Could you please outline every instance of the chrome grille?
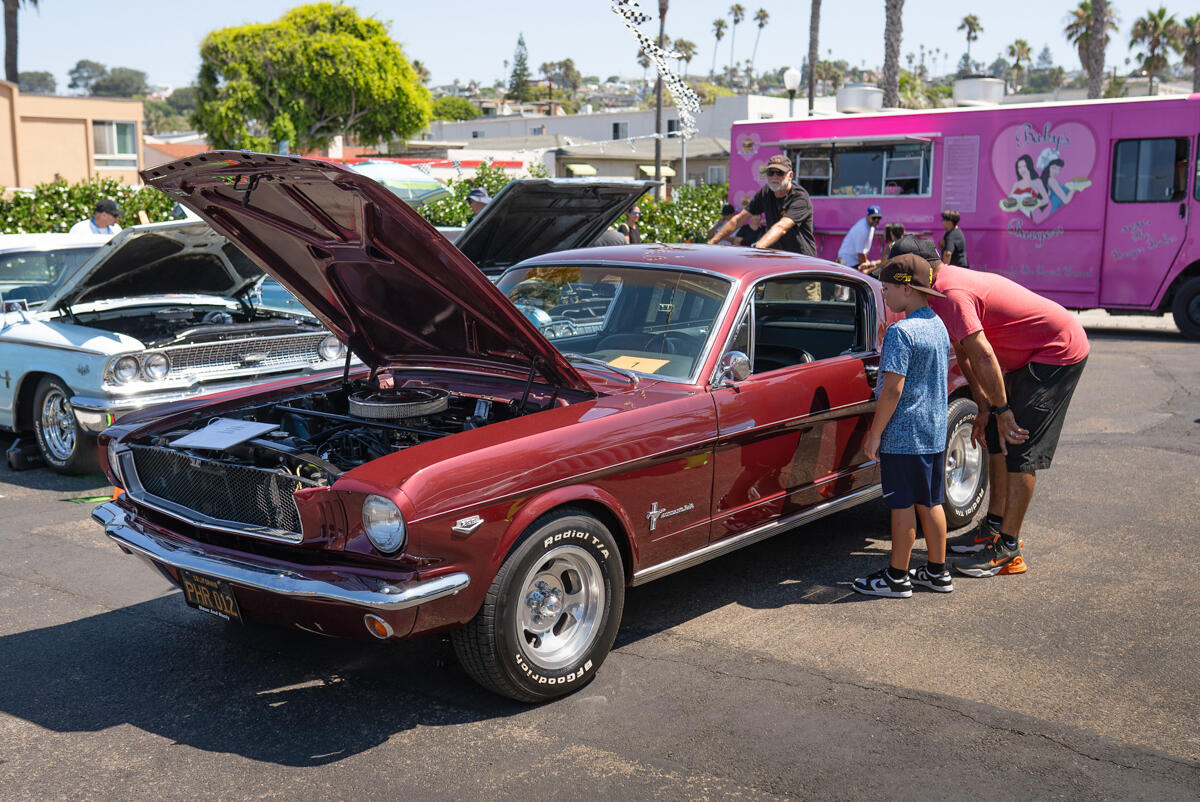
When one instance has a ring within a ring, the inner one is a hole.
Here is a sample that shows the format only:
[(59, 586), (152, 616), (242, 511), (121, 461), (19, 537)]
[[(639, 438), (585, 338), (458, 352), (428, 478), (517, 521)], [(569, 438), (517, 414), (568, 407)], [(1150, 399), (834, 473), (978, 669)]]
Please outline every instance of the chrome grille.
[(219, 342), (169, 347), (163, 350), (170, 360), (169, 378), (224, 374), (232, 369), (257, 368), (268, 370), (275, 368), (298, 368), (323, 361), (318, 357), (318, 344), (327, 336), (327, 332), (293, 334), (259, 338), (246, 338)]
[(302, 538), (299, 515), (292, 493), (313, 482), (280, 472), (245, 466), (232, 465), (190, 455), (164, 447), (134, 445), (130, 447), (136, 475), (128, 488), (132, 498), (199, 524), (231, 529), (242, 534), (297, 542)]

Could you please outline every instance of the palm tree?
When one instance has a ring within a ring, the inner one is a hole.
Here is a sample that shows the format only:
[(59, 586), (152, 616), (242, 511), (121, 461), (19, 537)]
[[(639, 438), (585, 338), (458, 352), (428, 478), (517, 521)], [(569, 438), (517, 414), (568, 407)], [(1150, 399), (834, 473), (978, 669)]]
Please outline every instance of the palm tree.
[[(1104, 74), (1104, 56), (1108, 39), (1108, 31), (1116, 32), (1118, 28), (1118, 18), (1115, 11), (1109, 7), (1106, 0), (1081, 0), (1078, 6), (1069, 13), (1064, 33), (1069, 42), (1075, 45), (1082, 65), (1088, 76), (1089, 98), (1098, 98), (1102, 94)], [(1099, 44), (1094, 48), (1090, 46), (1093, 40)]]
[(411, 64), (414, 72), (417, 76), (420, 83), (423, 85), (428, 83), (431, 77), (430, 72), (421, 60), (413, 60)]
[(5, 42), (5, 68), (6, 80), (15, 84), (19, 82), (18, 55), (18, 11), (21, 5), (31, 5), (36, 7), (38, 0), (3, 0), (4, 12)]
[(969, 14), (963, 18), (957, 30), (966, 32), (967, 52), (968, 63), (970, 60), (970, 49), (973, 42), (978, 40), (979, 36), (984, 30), (977, 15)]
[(769, 19), (769, 13), (764, 9), (760, 8), (756, 12), (753, 19), (757, 25), (757, 30), (755, 42), (750, 61), (752, 66), (756, 60), (756, 54), (762, 29), (765, 27)]
[(745, 16), (745, 7), (739, 3), (735, 3), (730, 7), (729, 12), (732, 22), (730, 29), (731, 47), (730, 65), (729, 68), (731, 83), (733, 72), (735, 39), (736, 33), (736, 26), (742, 22)]
[(687, 78), (688, 66), (697, 53), (697, 46), (694, 42), (684, 39), (676, 39), (673, 44), (673, 48), (679, 55), (679, 60), (683, 66), (685, 79)]
[(643, 81), (641, 87), (642, 98), (644, 99), (646, 94), (646, 78), (647, 72), (651, 64), (651, 61), (649, 57), (643, 50), (638, 50), (637, 62), (643, 69)]
[(1013, 59), (1014, 87), (1014, 92), (1018, 89), (1022, 79), (1024, 70), (1022, 66), (1023, 61), (1028, 62), (1031, 55), (1031, 48), (1028, 42), (1023, 39), (1017, 39), (1007, 47), (1008, 56)]
[(883, 68), (883, 106), (896, 108), (899, 103), (899, 63), (902, 34), (902, 17), (904, 0), (885, 0), (885, 56)]
[(1156, 92), (1154, 80), (1156, 74), (1166, 69), (1168, 65), (1168, 53), (1172, 50), (1182, 53), (1182, 42), (1183, 29), (1179, 24), (1173, 14), (1169, 14), (1163, 5), (1156, 10), (1149, 10), (1144, 17), (1135, 20), (1131, 30), (1130, 47), (1141, 45), (1145, 51), (1137, 56), (1139, 62), (1149, 77), (1149, 94), (1153, 96)]
[(815, 72), (816, 63), (819, 55), (818, 42), (821, 0), (811, 0), (810, 33), (810, 39), (808, 57), (808, 114), (812, 116), (814, 108), (815, 87), (816, 83)]
[(715, 63), (719, 42), (724, 36), (727, 24), (723, 18), (719, 18), (713, 21), (713, 30), (715, 38), (714, 50), (712, 66), (710, 70), (710, 80), (713, 80), (715, 76)]
[(1185, 19), (1183, 23), (1183, 33), (1181, 39), (1184, 64), (1193, 68), (1193, 93), (1200, 93), (1200, 14), (1195, 14)]

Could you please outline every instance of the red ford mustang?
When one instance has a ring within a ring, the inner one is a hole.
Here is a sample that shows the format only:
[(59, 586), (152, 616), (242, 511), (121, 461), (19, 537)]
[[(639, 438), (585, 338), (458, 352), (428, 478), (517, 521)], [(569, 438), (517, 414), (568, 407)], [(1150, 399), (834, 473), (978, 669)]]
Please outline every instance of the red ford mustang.
[[(781, 252), (684, 245), (644, 245), (550, 253), (515, 265), (494, 284), (433, 228), (379, 184), (334, 165), (285, 156), (216, 152), (146, 171), (145, 179), (198, 212), (306, 304), (367, 366), (162, 407), (124, 419), (101, 437), (109, 477), (126, 492), (92, 514), (121, 548), (144, 558), (182, 588), (188, 605), (222, 618), (277, 623), (328, 635), (400, 639), (449, 629), (464, 669), (485, 687), (515, 699), (537, 702), (573, 691), (592, 679), (611, 647), (620, 622), (625, 589), (694, 565), (879, 495), (878, 467), (863, 454), (886, 319), (877, 282), (854, 270)], [(970, 520), (984, 498), (986, 460), (968, 441), (975, 408), (958, 373), (951, 377), (947, 510), (953, 526)], [(504, 236), (545, 240), (570, 217), (550, 206)], [(583, 179), (570, 185), (584, 204), (605, 191)]]

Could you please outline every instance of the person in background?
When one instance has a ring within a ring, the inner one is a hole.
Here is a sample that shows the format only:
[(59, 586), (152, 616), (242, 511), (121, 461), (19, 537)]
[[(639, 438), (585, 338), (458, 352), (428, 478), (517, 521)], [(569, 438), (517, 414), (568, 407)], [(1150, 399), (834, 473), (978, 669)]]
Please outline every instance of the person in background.
[(476, 216), (491, 200), (490, 196), (486, 188), (482, 187), (476, 187), (471, 190), (467, 197), (470, 208), (471, 217)]
[(715, 234), (721, 230), (735, 214), (736, 210), (732, 204), (727, 203), (723, 205), (720, 219), (711, 227), (706, 235), (706, 240), (711, 244), (732, 244), (732, 237), (728, 236), (715, 240), (713, 239)]
[(92, 217), (74, 224), (69, 230), (70, 234), (114, 235), (122, 230), (117, 221), (124, 213), (111, 198), (100, 199), (94, 208), (94, 213)]
[(905, 228), (903, 224), (899, 223), (890, 223), (884, 226), (884, 242), (881, 259), (869, 262), (858, 266), (863, 273), (873, 274), (878, 270), (887, 258), (891, 246), (905, 235)]
[(639, 227), (641, 212), (638, 206), (634, 205), (626, 215), (626, 221), (617, 227), (617, 231), (625, 236), (627, 244), (641, 244), (642, 240)]
[(739, 228), (733, 237), (733, 242), (734, 246), (751, 247), (760, 238), (763, 232), (762, 220), (761, 216), (756, 215), (752, 215), (747, 223)]
[(942, 224), (946, 233), (939, 244), (938, 250), (942, 257), (941, 261), (945, 264), (949, 264), (961, 267), (968, 267), (964, 234), (958, 226), (960, 219), (960, 213), (950, 208), (941, 213)]
[(838, 263), (859, 268), (870, 263), (868, 254), (872, 246), (875, 230), (882, 218), (881, 209), (877, 206), (870, 206), (865, 216), (857, 221), (851, 228), (845, 237), (838, 253)]
[(790, 160), (780, 153), (770, 157), (763, 170), (767, 182), (754, 196), (745, 208), (726, 221), (722, 227), (709, 237), (708, 244), (715, 244), (729, 236), (752, 215), (764, 215), (767, 228), (751, 247), (758, 248), (773, 248), (816, 257), (815, 239), (813, 231), (813, 208), (808, 192), (792, 181), (794, 174)]

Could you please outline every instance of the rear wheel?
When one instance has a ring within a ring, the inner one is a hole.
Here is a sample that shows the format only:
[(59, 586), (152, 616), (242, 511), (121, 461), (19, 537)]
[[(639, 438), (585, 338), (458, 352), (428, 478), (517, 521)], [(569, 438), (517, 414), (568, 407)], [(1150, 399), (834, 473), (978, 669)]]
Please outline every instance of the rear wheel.
[(953, 530), (970, 524), (984, 503), (988, 482), (988, 461), (985, 447), (971, 445), (971, 432), (977, 412), (976, 404), (970, 399), (959, 398), (951, 401), (948, 410), (947, 440), (945, 454), (945, 500), (943, 507), (947, 521), (947, 528)]
[(71, 391), (61, 380), (53, 376), (47, 376), (41, 380), (35, 392), (33, 412), (35, 435), (45, 463), (55, 471), (64, 474), (84, 474), (99, 471), (96, 449), (96, 438), (80, 429), (70, 404)]
[(1174, 320), (1181, 333), (1189, 339), (1200, 339), (1200, 276), (1188, 280), (1180, 287), (1175, 296), (1172, 306)]

